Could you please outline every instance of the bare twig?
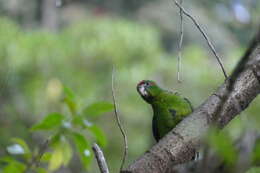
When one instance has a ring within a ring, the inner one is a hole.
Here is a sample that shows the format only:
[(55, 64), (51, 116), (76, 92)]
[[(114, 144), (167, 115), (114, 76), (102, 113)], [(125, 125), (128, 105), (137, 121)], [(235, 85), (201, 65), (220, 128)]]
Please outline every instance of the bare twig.
[(94, 144), (92, 147), (92, 149), (94, 152), (98, 165), (100, 169), (100, 172), (103, 173), (109, 173), (109, 170), (104, 156), (102, 151), (99, 146), (95, 143)]
[(114, 77), (115, 69), (113, 66), (112, 77), (112, 93), (114, 108), (114, 113), (116, 117), (117, 124), (121, 132), (124, 139), (124, 152), (122, 162), (120, 167), (120, 171), (122, 171), (127, 155), (128, 150), (128, 146), (127, 137), (120, 120), (118, 112), (116, 100), (115, 96), (114, 85)]
[(43, 144), (40, 149), (38, 154), (35, 160), (35, 164), (37, 168), (38, 167), (40, 163), (40, 161), (43, 155), (47, 149), (50, 143), (51, 139), (47, 139)]
[(39, 151), (38, 152), (35, 156), (33, 156), (31, 160), (27, 165), (25, 170), (24, 173), (27, 173), (34, 165), (37, 169), (38, 165), (39, 167), (40, 161), (43, 155), (47, 149), (49, 145), (50, 141), (50, 139), (47, 139), (40, 147)]
[[(180, 13), (179, 11), (180, 17), (180, 38), (178, 48), (178, 65), (177, 70), (178, 68), (177, 75), (177, 79), (180, 84), (181, 82), (180, 75), (181, 67), (181, 63), (182, 51), (181, 53), (182, 48), (183, 38), (183, 12), (181, 8), (180, 9)], [(182, 5), (183, 0), (180, 0), (180, 4)]]
[(209, 47), (216, 58), (219, 64), (226, 79), (228, 78), (226, 77), (228, 77), (222, 62), (214, 47), (206, 33), (199, 24), (194, 17), (185, 10), (180, 3), (177, 2), (177, 0), (174, 0), (176, 6), (178, 6), (186, 16), (190, 18), (200, 32), (202, 34), (206, 41)]

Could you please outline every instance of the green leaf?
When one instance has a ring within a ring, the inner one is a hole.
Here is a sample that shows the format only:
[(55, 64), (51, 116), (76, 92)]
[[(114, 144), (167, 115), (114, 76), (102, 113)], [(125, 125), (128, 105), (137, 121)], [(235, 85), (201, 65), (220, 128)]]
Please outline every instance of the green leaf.
[(50, 145), (54, 147), (60, 142), (62, 136), (63, 136), (61, 132), (60, 131), (58, 132), (51, 137), (50, 140)]
[(114, 105), (108, 102), (97, 102), (95, 103), (94, 103), (88, 106), (83, 110), (83, 114), (87, 116), (97, 116), (105, 113), (108, 112), (112, 111), (114, 109)]
[(41, 162), (49, 162), (51, 158), (52, 154), (49, 152), (45, 152), (41, 158)]
[(63, 152), (61, 148), (60, 147), (56, 147), (58, 148), (55, 148), (50, 159), (49, 165), (48, 169), (51, 171), (54, 171), (58, 169), (62, 165), (63, 161)]
[(65, 140), (64, 142), (63, 140), (60, 147), (62, 148), (63, 156), (63, 163), (66, 167), (70, 161), (72, 157), (73, 152), (71, 147), (69, 143)]
[(64, 101), (68, 107), (70, 111), (73, 115), (77, 113), (77, 105), (75, 101), (75, 96), (71, 89), (70, 89), (66, 87), (64, 87), (64, 92), (65, 96)]
[(2, 171), (2, 173), (23, 173), (25, 170), (26, 166), (23, 164), (15, 160), (11, 161), (13, 162), (9, 162), (9, 164), (5, 167), (4, 168)]
[(64, 102), (65, 102), (69, 109), (73, 116), (74, 115), (77, 113), (77, 105), (75, 101), (74, 103), (74, 101), (67, 98), (64, 98)]
[(32, 127), (31, 130), (51, 130), (55, 128), (60, 127), (62, 124), (62, 119), (63, 121), (65, 117), (61, 114), (57, 113), (52, 113), (47, 116), (40, 122)]
[(71, 135), (73, 141), (77, 149), (82, 162), (83, 162), (84, 167), (87, 168), (88, 168), (89, 165), (92, 159), (92, 154), (90, 148), (90, 146), (88, 142), (82, 134), (76, 132), (72, 132)]
[[(72, 149), (69, 143), (66, 139), (65, 136), (61, 136), (57, 137), (55, 142), (52, 143), (52, 145), (54, 149), (53, 153), (51, 155), (49, 163), (49, 170), (53, 171), (56, 170), (62, 165), (67, 166), (70, 161), (72, 157), (73, 151), (72, 153)], [(48, 155), (47, 158), (45, 159), (48, 159)]]
[(106, 137), (104, 133), (98, 126), (94, 125), (91, 126), (87, 128), (94, 134), (94, 135), (97, 141), (97, 143), (103, 147), (105, 147), (107, 145), (107, 141)]
[(74, 100), (75, 99), (75, 95), (71, 89), (67, 87), (64, 86), (64, 90), (63, 88), (65, 96), (66, 97), (71, 100)]

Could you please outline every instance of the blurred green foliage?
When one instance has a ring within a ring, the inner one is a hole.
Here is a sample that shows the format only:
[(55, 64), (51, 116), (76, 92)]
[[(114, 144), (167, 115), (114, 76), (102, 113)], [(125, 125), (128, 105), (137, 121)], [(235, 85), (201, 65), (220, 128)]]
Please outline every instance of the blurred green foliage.
[[(5, 117), (1, 127), (1, 134), (5, 134), (6, 138), (1, 138), (1, 145), (5, 146), (9, 144), (9, 138), (12, 136), (19, 136), (30, 143), (35, 143), (31, 139), (28, 127), (32, 119), (34, 121), (47, 114), (42, 120), (31, 128), (32, 131), (39, 130), (49, 130), (55, 140), (52, 145), (53, 151), (49, 159), (49, 170), (57, 170), (62, 165), (67, 165), (72, 157), (72, 151), (69, 138), (73, 142), (80, 155), (83, 165), (89, 165), (91, 159), (85, 156), (87, 151), (91, 154), (90, 147), (90, 141), (86, 140), (82, 132), (73, 131), (68, 132), (72, 125), (86, 129), (97, 141), (101, 146), (105, 147), (107, 143), (104, 133), (97, 125), (92, 123), (91, 120), (97, 120), (98, 116), (112, 110), (114, 106), (106, 101), (95, 102), (98, 100), (108, 100), (110, 96), (110, 82), (111, 78), (109, 74), (112, 68), (112, 65), (116, 65), (118, 70), (122, 71), (123, 75), (129, 74), (129, 67), (136, 68), (139, 66), (142, 71), (146, 71), (143, 65), (149, 65), (154, 66), (152, 62), (145, 64), (144, 62), (151, 58), (155, 58), (161, 55), (162, 51), (159, 44), (159, 38), (155, 30), (147, 26), (140, 26), (132, 22), (119, 19), (90, 19), (88, 23), (77, 24), (77, 26), (72, 26), (57, 34), (53, 34), (42, 31), (34, 31), (26, 32), (21, 30), (16, 24), (5, 18), (0, 18), (1, 33), (7, 32), (4, 38), (0, 41), (1, 53), (0, 59), (3, 66), (1, 69), (1, 100), (5, 101), (1, 107), (3, 111), (2, 115), (8, 113), (10, 117)], [(14, 132), (10, 132), (6, 126), (13, 126), (13, 124), (20, 124)], [(64, 87), (62, 83), (75, 89), (77, 94), (75, 95), (68, 87)], [(23, 121), (19, 122), (13, 114), (17, 114)], [(16, 163), (16, 160), (12, 160), (7, 166), (13, 169), (10, 165)], [(65, 107), (59, 102), (63, 101), (67, 106)], [(62, 133), (68, 134), (66, 139)], [(24, 121), (30, 122), (27, 126)], [(62, 113), (49, 113), (51, 112), (64, 112)], [(20, 131), (19, 126), (24, 129)], [(27, 160), (32, 158), (32, 154)], [(128, 67), (124, 67), (126, 63)], [(24, 167), (19, 170), (25, 169)]]
[(253, 167), (249, 169), (246, 173), (259, 173), (260, 171), (260, 167)]
[[(77, 150), (83, 166), (88, 169), (93, 157), (90, 141), (94, 141), (86, 138), (86, 134), (90, 133), (95, 138), (97, 143), (103, 147), (106, 145), (106, 139), (103, 131), (97, 126), (89, 121), (87, 117), (91, 115), (84, 111), (82, 113), (73, 107), (73, 110), (69, 116), (58, 113), (52, 113), (48, 115), (42, 120), (34, 125), (31, 129), (33, 131), (50, 131), (50, 139), (46, 139), (45, 144), (41, 146), (36, 147), (37, 152), (32, 152), (27, 143), (23, 139), (17, 138), (12, 138), (11, 141), (13, 144), (7, 147), (7, 150), (10, 155), (15, 156), (20, 155), (23, 159), (12, 157), (4, 157), (0, 160), (4, 166), (3, 165), (2, 172), (4, 173), (15, 172), (20, 173), (33, 171), (38, 173), (55, 171), (62, 166), (67, 166), (70, 162), (74, 153), (73, 149)], [(91, 108), (89, 113), (96, 114), (111, 112), (114, 108), (112, 104), (107, 102), (96, 102), (86, 108)], [(76, 101), (71, 99), (75, 97), (72, 91), (68, 92), (68, 88), (65, 88), (65, 95), (64, 100), (69, 100), (69, 102), (65, 102), (70, 110), (72, 105), (76, 105)], [(43, 167), (39, 167), (40, 163), (48, 161), (48, 169), (44, 169)], [(93, 110), (93, 106), (98, 105), (96, 112)], [(51, 148), (51, 152), (46, 150)]]
[(257, 164), (258, 166), (260, 163), (260, 140), (258, 139), (254, 148), (253, 154), (252, 155), (252, 159), (253, 163)]
[(221, 132), (218, 131), (220, 130), (214, 129), (213, 128), (208, 132), (207, 141), (209, 143), (209, 147), (215, 151), (216, 153), (220, 155), (224, 162), (230, 166), (232, 166), (236, 163), (238, 156), (238, 152), (233, 144), (233, 141), (229, 135), (225, 133)]
[[(0, 144), (2, 148), (20, 146), (22, 153), (12, 157), (5, 151), (0, 152), (2, 157), (1, 161), (5, 166), (1, 171), (10, 172), (26, 169), (20, 160), (28, 161), (35, 152), (33, 148), (38, 151), (40, 145), (48, 135), (53, 136), (52, 150), (44, 154), (42, 162), (50, 163), (48, 169), (57, 170), (61, 165), (65, 165), (77, 172), (82, 170), (77, 161), (73, 161), (72, 156), (76, 149), (82, 162), (81, 166), (88, 165), (90, 172), (98, 172), (95, 163), (91, 164), (91, 158), (85, 156), (91, 153), (90, 148), (93, 141), (98, 141), (103, 147), (112, 173), (118, 171), (118, 159), (122, 152), (123, 144), (122, 137), (111, 113), (106, 113), (114, 107), (107, 102), (111, 102), (111, 75), (112, 65), (116, 67), (115, 83), (116, 87), (116, 94), (123, 123), (126, 128), (130, 148), (128, 162), (130, 162), (145, 151), (154, 143), (151, 133), (151, 108), (137, 95), (135, 87), (139, 81), (145, 79), (152, 79), (158, 81), (162, 87), (172, 90), (176, 90), (186, 97), (190, 99), (195, 107), (202, 103), (217, 86), (223, 82), (223, 75), (213, 56), (209, 53), (208, 49), (196, 43), (188, 43), (183, 50), (182, 68), (181, 72), (182, 84), (177, 83), (176, 76), (176, 56), (168, 54), (162, 48), (159, 31), (154, 27), (119, 18), (101, 18), (91, 16), (83, 22), (74, 24), (57, 33), (50, 33), (39, 30), (33, 30), (25, 31), (5, 17), (0, 19), (0, 60), (1, 64), (0, 73)], [(231, 143), (242, 134), (243, 129), (250, 127), (258, 128), (260, 121), (258, 116), (260, 99), (256, 99), (242, 115), (245, 119), (238, 117), (224, 129), (226, 134), (217, 134), (210, 137), (209, 142), (215, 150), (226, 162), (231, 163), (235, 162), (236, 152)], [(223, 54), (225, 66), (229, 74), (244, 51), (239, 47)], [(36, 136), (34, 130), (44, 130)], [(38, 168), (38, 172), (44, 172), (43, 169)], [(223, 143), (224, 139), (227, 143)]]

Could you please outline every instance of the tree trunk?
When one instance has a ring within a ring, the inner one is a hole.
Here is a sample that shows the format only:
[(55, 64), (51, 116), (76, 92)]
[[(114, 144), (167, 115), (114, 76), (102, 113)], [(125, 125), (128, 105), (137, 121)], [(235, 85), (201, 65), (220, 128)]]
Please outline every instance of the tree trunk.
[(58, 13), (59, 8), (56, 8), (55, 1), (56, 0), (43, 0), (42, 5), (42, 24), (43, 28), (48, 30), (51, 31), (57, 31), (58, 29), (59, 24)]

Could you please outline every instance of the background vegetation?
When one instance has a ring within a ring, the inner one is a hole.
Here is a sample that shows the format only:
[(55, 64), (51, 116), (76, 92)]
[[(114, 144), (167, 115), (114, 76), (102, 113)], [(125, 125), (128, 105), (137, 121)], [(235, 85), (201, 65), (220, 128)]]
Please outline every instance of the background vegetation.
[[(110, 3), (103, 1), (56, 1), (58, 8), (53, 8), (53, 15), (48, 21), (57, 18), (53, 23), (44, 22), (46, 18), (46, 5), (44, 1), (17, 0), (5, 1), (1, 0), (0, 5), (0, 60), (1, 64), (0, 71), (0, 170), (5, 173), (22, 172), (29, 168), (38, 172), (86, 172), (98, 172), (90, 146), (96, 141), (103, 147), (111, 172), (116, 172), (119, 168), (123, 147), (123, 141), (114, 119), (111, 92), (111, 76), (112, 66), (116, 67), (116, 95), (123, 123), (126, 129), (129, 142), (129, 155), (126, 162), (131, 162), (156, 142), (152, 139), (151, 126), (152, 111), (148, 105), (142, 101), (136, 91), (136, 84), (143, 79), (153, 79), (165, 88), (182, 93), (185, 97), (189, 98), (195, 107), (202, 103), (208, 96), (224, 79), (220, 69), (211, 53), (200, 35), (189, 21), (185, 20), (185, 29), (181, 77), (183, 83), (177, 83), (176, 75), (177, 63), (177, 49), (179, 26), (178, 11), (171, 2), (149, 1), (125, 1), (115, 0)], [(213, 2), (200, 0), (195, 2), (190, 2), (185, 5), (203, 24), (215, 44), (224, 62), (226, 69), (230, 72), (243, 53), (251, 37), (257, 29), (257, 15), (260, 9), (260, 3), (256, 0), (245, 3), (238, 1)], [(252, 103), (248, 109), (226, 127), (223, 133), (217, 134), (213, 131), (208, 140), (209, 145), (229, 164), (234, 164), (238, 156), (232, 141), (236, 140), (249, 128), (257, 132), (260, 124), (259, 111), (259, 98)], [(30, 167), (30, 163), (41, 150), (44, 143), (50, 137), (50, 144), (40, 162), (39, 168)], [(251, 159), (256, 167), (260, 163), (260, 145), (256, 144)]]

